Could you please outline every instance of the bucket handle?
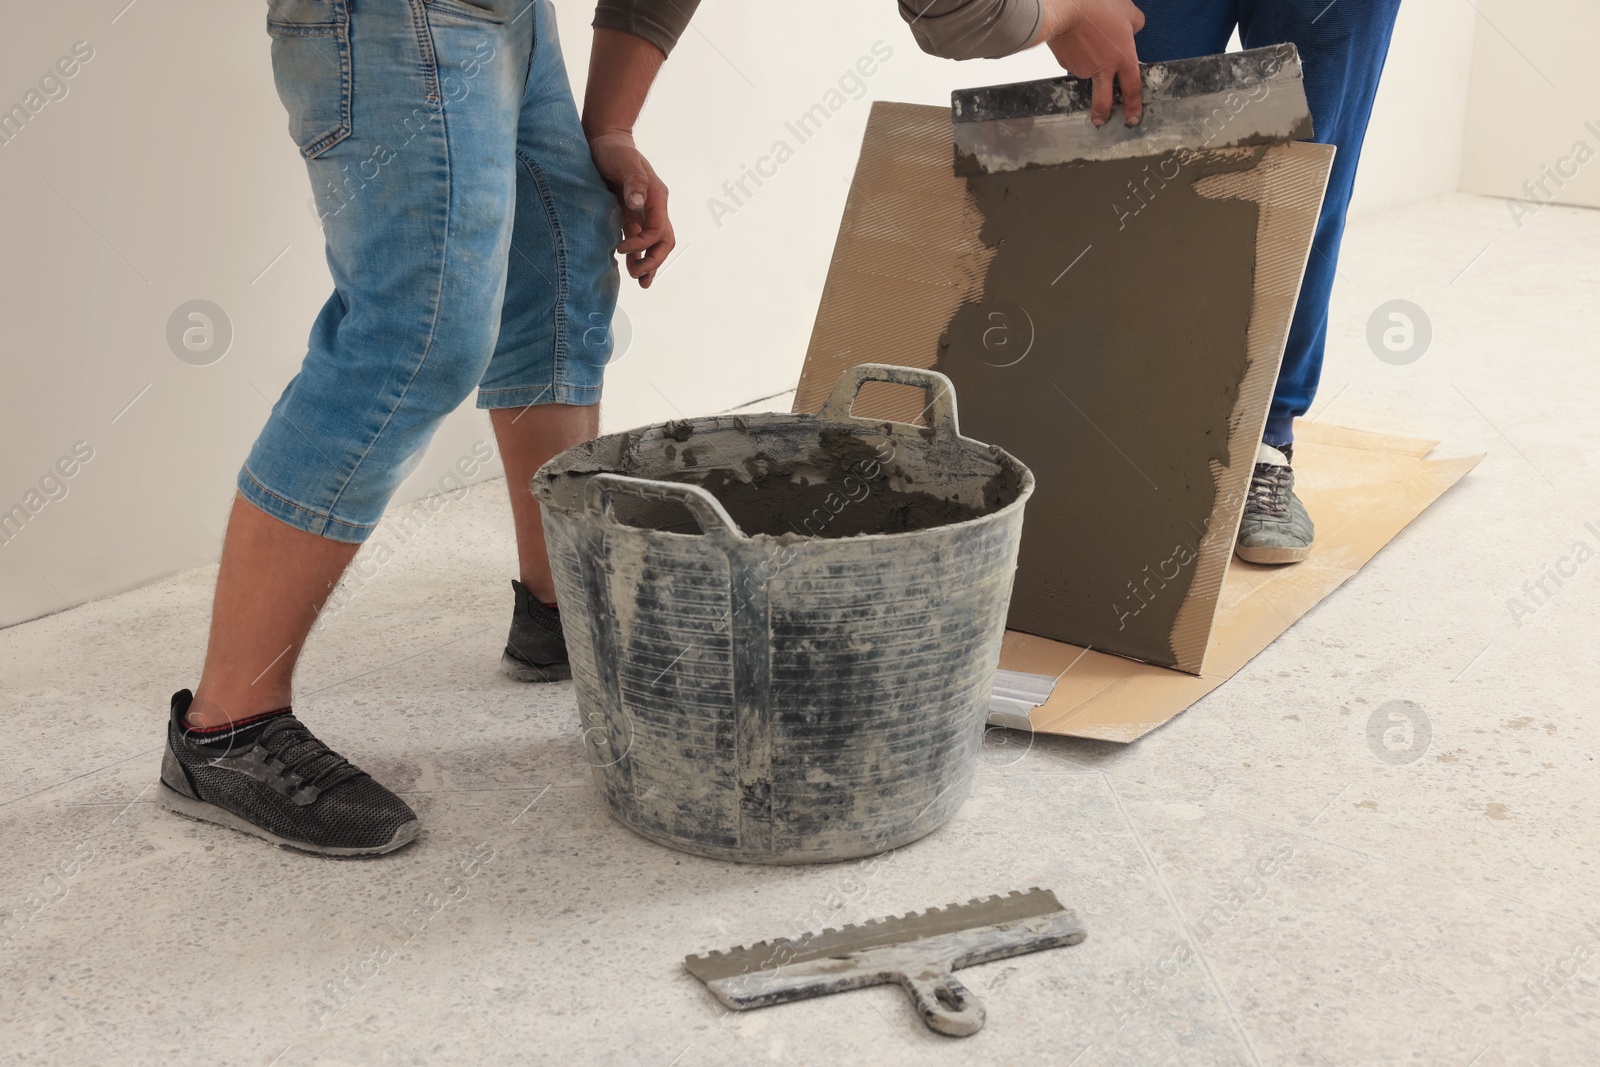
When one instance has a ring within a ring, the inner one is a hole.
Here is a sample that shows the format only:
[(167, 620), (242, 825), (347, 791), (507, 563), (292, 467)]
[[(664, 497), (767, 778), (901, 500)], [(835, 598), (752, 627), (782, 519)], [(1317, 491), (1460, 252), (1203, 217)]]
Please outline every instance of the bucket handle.
[(677, 503), (686, 508), (696, 520), (705, 534), (743, 539), (745, 535), (716, 498), (706, 489), (692, 484), (654, 480), (602, 472), (589, 479), (585, 491), (588, 511), (607, 521), (615, 521), (612, 516), (612, 497), (618, 492), (647, 499)]
[(852, 418), (851, 409), (862, 386), (869, 381), (879, 381), (924, 389), (930, 399), (923, 410), (929, 427), (937, 438), (952, 440), (959, 437), (957, 410), (953, 383), (942, 373), (930, 370), (885, 364), (865, 363), (844, 370), (818, 415), (819, 419), (840, 420)]

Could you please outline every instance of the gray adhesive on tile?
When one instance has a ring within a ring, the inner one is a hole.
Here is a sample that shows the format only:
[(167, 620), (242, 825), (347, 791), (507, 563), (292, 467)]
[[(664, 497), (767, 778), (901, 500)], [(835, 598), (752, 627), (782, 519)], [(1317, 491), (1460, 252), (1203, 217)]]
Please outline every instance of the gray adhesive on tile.
[(1205, 176), (1249, 170), (1265, 149), (1199, 153), (1188, 161), (1116, 160), (968, 176), (968, 185), (984, 219), (980, 239), (994, 249), (979, 299), (960, 305), (941, 339), (936, 368), (956, 383), (968, 431), (1011, 451), (1034, 471), (1039, 486), (1023, 538), (1009, 624), (1015, 629), (1171, 666), (1178, 662), (1170, 639), (1216, 499), (1210, 465), (1228, 462), (1229, 422), (1248, 363), (1246, 337), (1252, 310), (1258, 204), (1202, 197), (1193, 186)]

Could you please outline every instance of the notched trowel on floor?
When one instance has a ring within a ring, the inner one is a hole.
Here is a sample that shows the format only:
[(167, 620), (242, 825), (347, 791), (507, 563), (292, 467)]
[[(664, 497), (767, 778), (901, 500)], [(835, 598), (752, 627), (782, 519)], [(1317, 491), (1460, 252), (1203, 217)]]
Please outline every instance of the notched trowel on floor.
[(926, 1024), (938, 1033), (967, 1037), (983, 1027), (986, 1012), (981, 1002), (952, 975), (953, 970), (1041, 950), (1079, 944), (1087, 933), (1073, 912), (1062, 907), (1053, 892), (1037, 888), (887, 919), (685, 958), (686, 967), (728, 1008), (743, 1010), (882, 984), (898, 983), (908, 991)]
[(1121, 119), (1120, 90), (1115, 93), (1111, 121), (1098, 129), (1090, 122), (1091, 80), (1069, 76), (952, 92), (956, 173), (963, 175), (1021, 170), (1028, 166), (1152, 156), (1170, 151), (1243, 147), (1311, 139), (1312, 126), (1297, 48), (1291, 43), (1238, 52), (1141, 66), (1143, 115), (1140, 125), (1128, 128)]

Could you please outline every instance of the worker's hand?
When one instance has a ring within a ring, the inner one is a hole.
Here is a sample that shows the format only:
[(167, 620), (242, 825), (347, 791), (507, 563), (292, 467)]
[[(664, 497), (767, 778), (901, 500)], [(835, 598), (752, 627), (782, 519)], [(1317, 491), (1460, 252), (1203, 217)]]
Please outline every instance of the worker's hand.
[(624, 216), (623, 239), (615, 249), (624, 256), (627, 272), (645, 289), (651, 285), (655, 272), (667, 258), (676, 243), (667, 208), (668, 190), (635, 145), (631, 133), (617, 130), (597, 132), (589, 138), (590, 151), (597, 169), (617, 197)]
[(1137, 125), (1142, 115), (1141, 79), (1133, 35), (1145, 26), (1144, 15), (1130, 0), (1045, 0), (1039, 41), (1046, 43), (1061, 65), (1076, 77), (1092, 79), (1091, 123), (1099, 127), (1109, 120), (1113, 104), (1113, 78), (1121, 88), (1124, 120), (1127, 126)]

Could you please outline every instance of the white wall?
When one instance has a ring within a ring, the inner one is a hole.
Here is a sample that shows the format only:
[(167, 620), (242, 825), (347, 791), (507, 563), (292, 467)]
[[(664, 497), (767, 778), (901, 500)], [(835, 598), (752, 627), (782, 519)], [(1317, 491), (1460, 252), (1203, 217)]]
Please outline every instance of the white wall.
[[(284, 116), (272, 85), (262, 4), (97, 1), (32, 7), (0, 36), (0, 102), (20, 101), (79, 40), (94, 54), (67, 83), (67, 96), (47, 104), (0, 151), (0, 200), (5, 238), (0, 273), (0, 511), (45, 498), (39, 482), (78, 443), (93, 456), (0, 551), (0, 625), (17, 621), (215, 559), (237, 467), (270, 407), (299, 364), (310, 319), (330, 290), (304, 169), (286, 137)], [(197, 298), (220, 305), (233, 328), (232, 346), (215, 365), (196, 366), (180, 361), (167, 346), (167, 320), (176, 307)], [(488, 430), (481, 416), (469, 410), (452, 419), (410, 486), (438, 476)]]
[(1348, 216), (1355, 217), (1456, 190), (1460, 184), (1466, 110), (1478, 17), (1468, 0), (1405, 0), (1400, 7), (1388, 58), (1369, 126)]
[[(271, 78), (262, 4), (162, 0), (89, 0), (27, 6), (0, 35), (0, 106), (19, 100), (81, 39), (95, 54), (0, 154), (0, 512), (26, 500), (52, 466), (82, 440), (94, 453), (11, 541), (0, 546), (0, 626), (215, 559), (236, 470), (270, 406), (299, 363), (309, 322), (330, 289), (303, 168), (288, 141)], [(1049, 76), (1056, 72), (1046, 52), (965, 66), (921, 55), (888, 0), (829, 0), (797, 9), (815, 14), (795, 27), (793, 5), (708, 0), (657, 84), (638, 136), (672, 190), (680, 250), (651, 290), (623, 296), (634, 339), (612, 370), (603, 422), (608, 429), (725, 409), (794, 386), (814, 314), (871, 98), (946, 104), (951, 88)], [(1386, 206), (1454, 188), (1464, 96), (1463, 59), (1471, 37), (1458, 0), (1407, 0), (1368, 149), (1357, 206)], [(203, 368), (176, 359), (164, 335), (172, 310), (193, 298), (214, 301), (231, 319), (235, 337), (226, 358)], [(490, 434), (486, 418), (468, 406), (449, 420), (399, 497), (414, 500)], [(802, 144), (784, 125), (827, 97), (879, 41), (889, 49), (858, 99), (846, 99), (819, 133)], [(592, 5), (570, 0), (559, 5), (565, 55), (581, 92)], [(794, 155), (740, 205), (722, 189), (782, 139)], [(707, 202), (715, 196), (734, 210), (717, 220)], [(1413, 112), (1420, 94), (1430, 94), (1426, 124)]]
[(1479, 32), (1473, 70), (1462, 185), (1469, 191), (1518, 199), (1506, 209), (1522, 224), (1545, 202), (1600, 207), (1600, 98), (1600, 77), (1596, 76), (1595, 47), (1600, 41), (1600, 6), (1592, 0), (1544, 0), (1534, 5), (1522, 0), (1479, 0), (1486, 26)]
[[(1002, 61), (962, 64), (932, 58), (919, 52), (890, 0), (832, 0), (801, 6), (707, 0), (659, 78), (637, 136), (670, 188), (680, 252), (650, 291), (626, 290), (622, 303), (634, 329), (632, 347), (615, 368), (608, 390), (607, 425), (618, 428), (675, 415), (704, 413), (792, 388), (797, 380), (872, 98), (946, 105), (954, 87), (1052, 76), (1061, 72), (1044, 51)], [(853, 99), (846, 100), (816, 135), (803, 142), (785, 127), (839, 86), (876, 47), (889, 53)], [(586, 62), (590, 4), (570, 2), (560, 6), (567, 54), (575, 72)], [(760, 188), (747, 178), (738, 205), (723, 188), (766, 157), (781, 140), (794, 152)], [(795, 10), (816, 12), (793, 26)], [(710, 202), (714, 197), (733, 211), (723, 215)]]

